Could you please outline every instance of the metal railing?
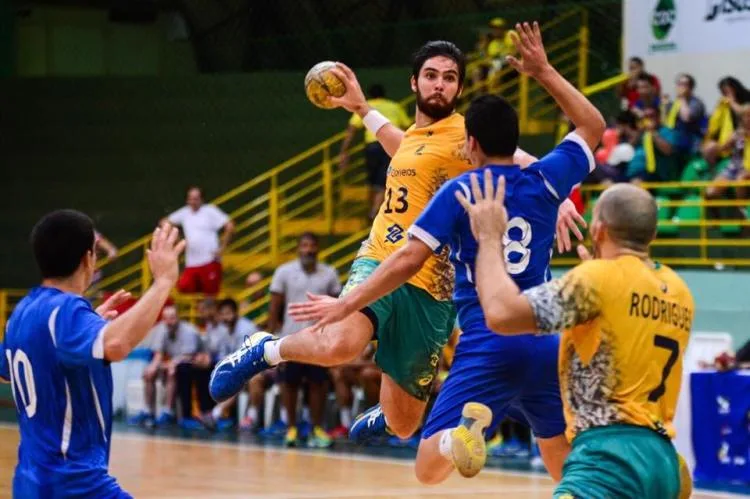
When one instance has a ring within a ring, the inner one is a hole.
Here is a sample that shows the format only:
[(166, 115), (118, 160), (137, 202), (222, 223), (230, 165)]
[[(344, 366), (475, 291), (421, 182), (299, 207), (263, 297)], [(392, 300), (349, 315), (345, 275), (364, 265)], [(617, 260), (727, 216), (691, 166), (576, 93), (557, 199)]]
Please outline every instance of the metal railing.
[[(224, 275), (223, 288), (240, 301), (267, 287), (270, 282), (268, 277), (250, 289), (242, 289), (242, 280), (249, 272), (275, 266), (291, 258), (297, 241), (294, 237), (306, 229), (346, 237), (321, 253), (322, 258), (336, 254), (335, 264), (342, 270), (353, 260), (359, 242), (367, 236), (365, 207), (359, 213), (350, 201), (365, 191), (364, 143), (350, 148), (350, 167), (344, 171), (337, 167), (340, 161), (339, 152), (346, 133), (340, 132), (211, 201), (229, 214), (235, 224), (235, 235), (223, 257), (224, 267), (237, 270)], [(464, 111), (473, 96), (488, 92), (500, 92), (519, 109), (519, 123), (522, 133), (536, 133), (552, 131), (557, 117), (553, 115), (554, 103), (541, 88), (524, 76), (518, 77), (508, 65), (488, 79), (465, 89), (458, 110)], [(566, 78), (584, 88), (588, 77), (588, 15), (584, 9), (575, 8), (543, 26), (549, 59)], [(104, 258), (96, 266), (104, 276), (89, 289), (88, 295), (95, 299), (107, 290), (124, 289), (137, 296), (147, 289), (151, 281), (146, 252), (151, 238), (150, 234), (121, 247), (116, 259)], [(199, 295), (174, 298), (185, 316), (195, 317)], [(0, 295), (0, 322), (4, 322), (11, 306), (10, 295)], [(246, 307), (243, 313), (255, 312), (267, 305), (268, 297)], [(414, 94), (399, 102), (406, 108), (415, 102)]]

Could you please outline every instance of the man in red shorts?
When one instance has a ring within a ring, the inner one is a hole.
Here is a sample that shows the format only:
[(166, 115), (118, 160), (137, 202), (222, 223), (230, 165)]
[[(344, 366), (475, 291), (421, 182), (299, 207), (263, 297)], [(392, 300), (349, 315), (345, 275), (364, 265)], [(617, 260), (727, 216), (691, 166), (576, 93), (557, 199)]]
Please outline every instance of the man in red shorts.
[[(190, 187), (187, 192), (187, 205), (169, 215), (166, 220), (173, 225), (181, 226), (187, 245), (185, 256), (185, 268), (176, 286), (181, 293), (203, 293), (209, 295), (218, 294), (220, 288), (222, 272), (220, 258), (227, 246), (234, 230), (234, 225), (227, 214), (213, 204), (203, 204), (203, 194), (200, 187)], [(221, 240), (217, 233), (223, 229)]]

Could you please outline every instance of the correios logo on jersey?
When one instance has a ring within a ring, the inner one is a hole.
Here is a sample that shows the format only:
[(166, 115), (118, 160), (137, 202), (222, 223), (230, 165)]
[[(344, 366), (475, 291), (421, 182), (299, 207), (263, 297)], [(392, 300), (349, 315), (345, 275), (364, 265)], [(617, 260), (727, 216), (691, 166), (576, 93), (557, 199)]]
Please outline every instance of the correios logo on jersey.
[(674, 0), (658, 0), (651, 17), (651, 30), (656, 43), (651, 44), (649, 48), (651, 52), (671, 51), (677, 48), (677, 44), (669, 40), (669, 36), (677, 20), (677, 11)]

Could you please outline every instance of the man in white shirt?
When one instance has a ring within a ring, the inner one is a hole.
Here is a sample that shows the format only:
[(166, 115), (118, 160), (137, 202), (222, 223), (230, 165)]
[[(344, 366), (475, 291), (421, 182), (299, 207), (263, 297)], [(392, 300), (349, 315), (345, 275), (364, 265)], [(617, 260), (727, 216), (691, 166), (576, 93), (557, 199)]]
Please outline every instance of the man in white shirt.
[[(210, 204), (203, 204), (203, 197), (202, 190), (198, 187), (190, 187), (187, 193), (187, 204), (168, 216), (166, 220), (173, 225), (181, 226), (187, 245), (185, 256), (185, 268), (176, 286), (181, 293), (203, 293), (209, 295), (214, 295), (218, 294), (221, 282), (222, 268), (220, 261), (221, 254), (225, 251), (234, 230), (234, 224), (227, 214), (214, 205)], [(224, 229), (220, 240), (217, 233)]]

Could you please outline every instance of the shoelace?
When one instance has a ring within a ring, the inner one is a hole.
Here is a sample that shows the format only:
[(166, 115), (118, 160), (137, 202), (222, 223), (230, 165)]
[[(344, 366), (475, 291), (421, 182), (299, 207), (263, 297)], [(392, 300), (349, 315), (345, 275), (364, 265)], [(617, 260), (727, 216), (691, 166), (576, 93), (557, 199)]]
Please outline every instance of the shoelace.
[(382, 408), (378, 407), (373, 413), (368, 416), (367, 424), (368, 428), (374, 425), (375, 424), (382, 413)]

